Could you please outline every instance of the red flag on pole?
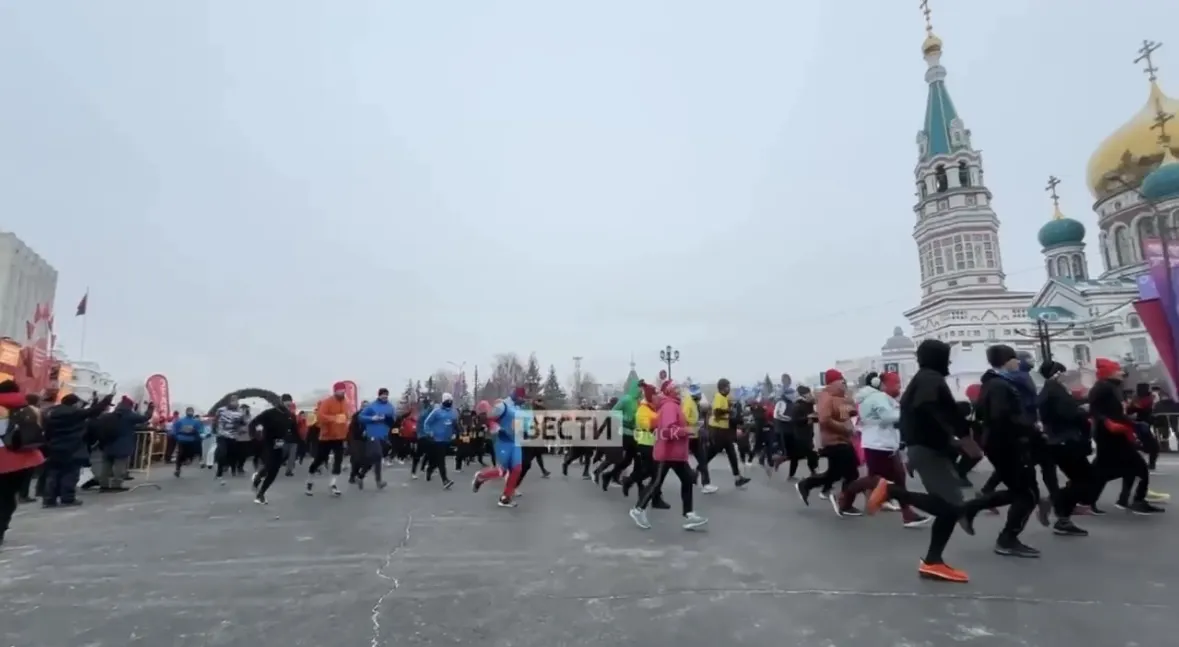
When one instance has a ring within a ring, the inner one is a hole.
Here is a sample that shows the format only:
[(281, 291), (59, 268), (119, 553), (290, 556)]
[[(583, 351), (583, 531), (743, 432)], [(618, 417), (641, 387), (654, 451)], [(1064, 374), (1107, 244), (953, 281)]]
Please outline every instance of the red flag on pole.
[(77, 306), (76, 312), (76, 316), (84, 316), (87, 314), (88, 298), (88, 291), (80, 301)]

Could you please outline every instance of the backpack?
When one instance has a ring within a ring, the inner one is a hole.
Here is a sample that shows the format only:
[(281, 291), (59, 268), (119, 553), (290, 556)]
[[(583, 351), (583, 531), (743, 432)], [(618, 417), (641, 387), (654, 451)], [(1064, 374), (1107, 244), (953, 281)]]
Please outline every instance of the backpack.
[(30, 405), (9, 410), (0, 440), (4, 447), (16, 451), (36, 449), (44, 445), (45, 439), (40, 411)]

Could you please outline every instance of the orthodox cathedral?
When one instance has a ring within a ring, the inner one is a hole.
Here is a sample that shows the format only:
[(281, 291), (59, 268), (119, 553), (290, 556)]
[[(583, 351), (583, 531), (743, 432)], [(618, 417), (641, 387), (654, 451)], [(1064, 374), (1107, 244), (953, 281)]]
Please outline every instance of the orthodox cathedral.
[(1087, 183), (1095, 199), (1098, 251), (1104, 271), (1097, 277), (1089, 276), (1084, 224), (1061, 213), (1055, 189), (1058, 180), (1051, 178), (1048, 185), (1056, 208), (1038, 233), (1047, 281), (1036, 293), (1007, 289), (999, 238), (999, 220), (991, 206), (992, 195), (985, 184), (983, 160), (951, 98), (942, 61), (943, 43), (934, 33), (926, 10), (926, 37), (922, 45), (928, 92), (923, 128), (917, 134), (918, 159), (914, 172), (916, 203), (913, 235), (919, 255), (922, 297), (920, 303), (904, 313), (912, 328), (912, 340), (896, 329), (877, 356), (843, 361), (836, 364), (849, 378), (869, 370), (897, 369), (906, 378), (917, 370), (912, 350), (919, 341), (934, 337), (954, 346), (951, 386), (961, 393), (986, 369), (985, 347), (1001, 342), (1042, 359), (1037, 324), (1048, 326), (1052, 357), (1073, 369), (1072, 379), (1088, 385), (1093, 381), (1093, 360), (1098, 357), (1118, 358), (1139, 370), (1162, 376), (1156, 351), (1132, 304), (1138, 297), (1138, 278), (1146, 272), (1145, 242), (1157, 236), (1156, 220), (1174, 217), (1165, 230), (1174, 239), (1179, 232), (1179, 122), (1175, 124), (1175, 141), (1167, 138), (1168, 122), (1179, 110), (1179, 102), (1163, 94), (1150, 56), (1159, 45), (1147, 41), (1140, 52), (1150, 82), (1145, 105), (1098, 147), (1088, 163)]

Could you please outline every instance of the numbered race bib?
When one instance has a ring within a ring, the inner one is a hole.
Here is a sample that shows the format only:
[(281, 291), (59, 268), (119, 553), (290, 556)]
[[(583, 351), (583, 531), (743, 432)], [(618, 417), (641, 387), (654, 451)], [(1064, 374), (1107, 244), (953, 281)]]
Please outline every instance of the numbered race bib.
[(281, 439), (274, 441), (274, 447), (277, 448), (283, 448), (285, 445), (285, 440)]

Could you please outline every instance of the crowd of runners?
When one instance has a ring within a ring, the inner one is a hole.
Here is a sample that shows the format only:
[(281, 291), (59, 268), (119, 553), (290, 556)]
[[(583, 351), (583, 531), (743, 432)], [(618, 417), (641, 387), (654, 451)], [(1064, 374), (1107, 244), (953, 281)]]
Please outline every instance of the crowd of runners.
[[(990, 365), (973, 402), (956, 401), (948, 386), (950, 347), (928, 339), (917, 348), (918, 371), (903, 388), (899, 375), (870, 373), (853, 389), (836, 369), (826, 371), (822, 388), (794, 387), (786, 374), (773, 398), (739, 399), (727, 379), (718, 380), (713, 398), (704, 398), (699, 385), (678, 385), (666, 377), (631, 384), (625, 394), (597, 407), (616, 411), (622, 422), (621, 441), (598, 446), (539, 447), (519, 441), (519, 429), (543, 403), (519, 386), (499, 400), (461, 407), (450, 394), (394, 404), (385, 388), (357, 407), (349, 407), (343, 382), (312, 411), (299, 412), (288, 394), (279, 406), (253, 414), (236, 398), (204, 419), (190, 409), (170, 423), (168, 453), (176, 478), (191, 463), (213, 468), (216, 479), (245, 475), (250, 461), (255, 502), (263, 506), (279, 475), (294, 477), (308, 461), (302, 493), (314, 496), (317, 477), (327, 471), (327, 494), (341, 497), (343, 469), (348, 458), (348, 485), (385, 489), (389, 466), (408, 463), (410, 479), (438, 477), (442, 489), (453, 488), (453, 474), (475, 466), (471, 488), (478, 493), (489, 481), (504, 480), (497, 505), (516, 507), (521, 484), (534, 465), (549, 479), (545, 458), (558, 462), (565, 477), (573, 467), (605, 493), (616, 487), (629, 502), (629, 516), (640, 529), (651, 528), (650, 511), (672, 508), (664, 497), (669, 473), (678, 481), (682, 528), (696, 531), (709, 523), (695, 508), (694, 492), (717, 493), (708, 465), (723, 454), (737, 489), (745, 488), (756, 465), (770, 478), (783, 471), (804, 504), (823, 499), (842, 518), (895, 510), (906, 528), (930, 527), (928, 549), (918, 568), (921, 577), (966, 583), (967, 574), (946, 564), (942, 555), (956, 526), (973, 536), (976, 515), (1008, 507), (1007, 518), (993, 548), (1000, 555), (1033, 558), (1041, 554), (1019, 539), (1031, 516), (1060, 536), (1079, 537), (1089, 534), (1072, 521), (1075, 514), (1105, 515), (1098, 502), (1108, 481), (1121, 480), (1115, 507), (1134, 514), (1156, 515), (1170, 496), (1150, 490), (1150, 473), (1160, 448), (1150, 428), (1152, 396), (1136, 397), (1123, 391), (1123, 368), (1107, 358), (1096, 361), (1098, 382), (1081, 398), (1063, 385), (1064, 365), (1050, 361), (1036, 369), (1005, 345), (992, 346), (986, 354)], [(114, 406), (111, 397), (86, 403), (71, 395), (55, 402), (19, 392), (13, 382), (0, 383), (0, 543), (33, 472), (40, 472), (43, 507), (80, 506), (76, 493), (80, 467), (97, 455), (100, 491), (120, 492), (134, 430), (152, 415), (138, 412), (126, 397)], [(976, 493), (968, 474), (985, 457), (994, 471)], [(907, 489), (906, 477), (917, 476), (924, 491)], [(1037, 369), (1044, 384), (1037, 390), (1030, 373)], [(809, 475), (797, 478), (803, 464)]]

